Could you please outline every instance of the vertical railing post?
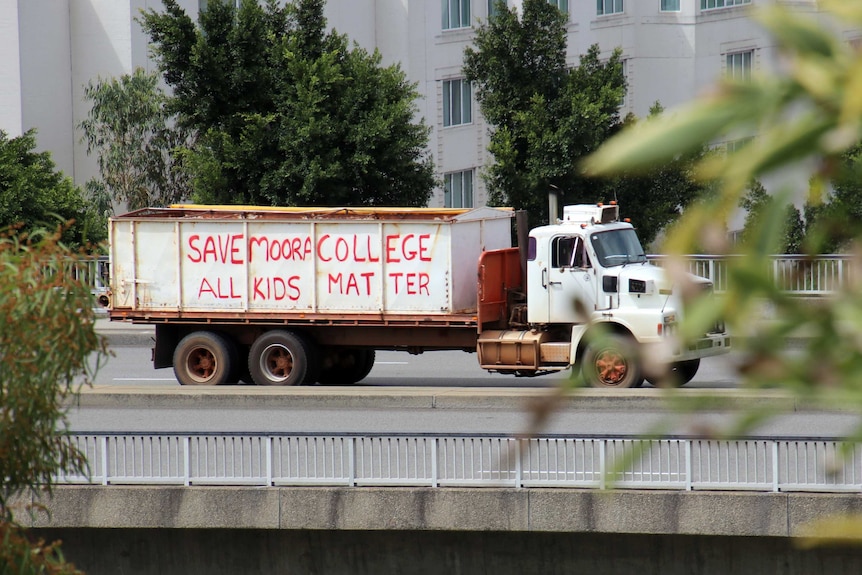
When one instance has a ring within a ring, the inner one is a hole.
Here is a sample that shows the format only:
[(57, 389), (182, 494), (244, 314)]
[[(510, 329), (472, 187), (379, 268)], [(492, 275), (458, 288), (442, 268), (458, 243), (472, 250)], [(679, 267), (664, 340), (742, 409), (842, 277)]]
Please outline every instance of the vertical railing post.
[(607, 440), (600, 440), (600, 444), (601, 446), (599, 454), (600, 460), (599, 464), (600, 470), (600, 481), (599, 488), (603, 491), (606, 487), (606, 458)]
[(272, 459), (273, 449), (273, 443), (275, 439), (273, 436), (268, 436), (266, 442), (266, 486), (273, 486), (273, 463)]
[(102, 485), (108, 485), (109, 481), (108, 480), (109, 467), (108, 466), (108, 438), (106, 434), (101, 437), (101, 446), (102, 452), (101, 456), (102, 468)]
[(772, 257), (772, 278), (773, 284), (777, 287), (779, 291), (784, 291), (785, 287), (779, 284), (779, 262), (777, 257)]
[(190, 486), (191, 462), (191, 451), (190, 446), (191, 444), (189, 436), (183, 436), (184, 455), (183, 459), (184, 471), (184, 486)]
[(778, 441), (774, 440), (770, 443), (772, 443), (772, 456), (773, 460), (772, 464), (773, 482), (773, 492), (779, 492), (779, 456)]
[(356, 472), (355, 443), (357, 439), (356, 437), (351, 437), (348, 443), (348, 463), (349, 469), (348, 486), (353, 487), (355, 486), (356, 478)]
[(515, 489), (522, 489), (522, 484), (521, 445), (521, 440), (515, 437), (515, 464), (516, 468), (515, 479)]
[(685, 490), (690, 492), (693, 488), (692, 473), (692, 443), (690, 439), (686, 439), (684, 452), (685, 456), (685, 472), (686, 476), (685, 485)]
[(438, 477), (438, 438), (434, 437), (432, 440), (432, 487), (436, 488), (439, 484)]

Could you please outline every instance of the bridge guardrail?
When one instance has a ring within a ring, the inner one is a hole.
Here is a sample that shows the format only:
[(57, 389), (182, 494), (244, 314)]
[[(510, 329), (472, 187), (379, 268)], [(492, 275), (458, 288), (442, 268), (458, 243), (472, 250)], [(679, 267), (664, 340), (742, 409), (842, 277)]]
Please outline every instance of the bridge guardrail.
[(658, 439), (571, 437), (540, 437), (521, 440), (513, 437), (444, 435), (383, 435), (175, 434), (78, 434), (68, 437), (88, 458), (90, 475), (60, 475), (57, 483), (132, 484), (287, 486), (292, 485), (458, 487), (546, 487), (692, 490), (862, 492), (862, 445), (821, 438), (749, 439), (727, 440), (679, 438)]
[[(782, 291), (801, 296), (821, 296), (833, 293), (841, 288), (850, 274), (853, 261), (853, 256), (842, 254), (826, 254), (813, 258), (803, 255), (784, 254), (771, 256), (773, 281)], [(714, 291), (719, 294), (727, 290), (728, 276), (728, 261), (746, 256), (681, 255), (683, 261), (687, 262), (689, 272), (713, 281)], [(647, 258), (656, 265), (661, 265), (670, 258), (664, 255), (651, 255)]]

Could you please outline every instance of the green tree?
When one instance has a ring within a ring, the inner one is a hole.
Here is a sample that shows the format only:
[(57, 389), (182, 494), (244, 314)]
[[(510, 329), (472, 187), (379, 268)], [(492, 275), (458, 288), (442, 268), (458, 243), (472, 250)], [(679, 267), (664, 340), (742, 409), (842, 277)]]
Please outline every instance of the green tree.
[(825, 187), (814, 180), (805, 206), (806, 248), (813, 253), (835, 253), (849, 250), (853, 248), (854, 239), (862, 235), (862, 145), (858, 144), (848, 149), (833, 162), (830, 186)]
[(416, 89), (398, 66), (381, 67), (380, 55), (349, 46), (347, 37), (326, 31), (322, 0), (302, 0), (282, 6), (271, 0), (262, 6), (254, 0), (243, 0), (237, 9), (232, 1), (214, 0), (201, 12), (197, 27), (174, 0), (164, 0), (165, 12), (145, 11), (142, 23), (153, 42), (153, 50), (168, 84), (175, 90), (170, 109), (177, 112), (180, 124), (198, 132), (196, 147), (183, 154), (191, 177), (196, 202), (284, 205), (425, 205), (434, 185), (433, 166), (426, 152), (429, 128), (414, 120)]
[[(124, 203), (132, 210), (150, 206), (164, 206), (181, 200), (189, 194), (186, 172), (179, 165), (176, 150), (188, 142), (187, 130), (175, 126), (166, 107), (167, 97), (158, 86), (158, 74), (146, 72), (139, 67), (133, 74), (89, 83), (85, 88), (85, 97), (92, 105), (87, 117), (79, 126), (84, 133), (83, 141), (87, 143), (87, 152), (97, 154), (100, 177), (88, 182), (87, 187), (94, 199), (109, 198), (115, 202)], [(107, 209), (109, 202), (102, 201), (100, 206)]]
[(49, 152), (36, 152), (35, 131), (31, 130), (19, 137), (9, 138), (5, 132), (0, 131), (0, 230), (13, 227), (20, 233), (28, 234), (39, 228), (53, 229), (68, 221), (72, 223), (63, 228), (62, 240), (71, 246), (88, 249), (107, 238), (107, 227), (104, 217), (87, 202), (81, 189), (75, 186), (70, 179), (56, 171)]
[(561, 11), (544, 0), (525, 0), (521, 15), (501, 3), (497, 3), (495, 15), (475, 31), (474, 46), (464, 50), (464, 73), (474, 88), (483, 115), (492, 127), (489, 148), (495, 160), (483, 173), (492, 203), (528, 210), (532, 225), (548, 221), (547, 198), (549, 190), (557, 188), (563, 202), (570, 203), (615, 199), (607, 183), (584, 179), (577, 167), (578, 160), (592, 151), (620, 127), (619, 106), (625, 92), (625, 81), (618, 49), (605, 61), (601, 61), (598, 46), (593, 46), (581, 57), (579, 66), (569, 69), (566, 64), (566, 19)]
[(75, 253), (60, 243), (60, 232), (47, 236), (36, 229), (24, 242), (16, 236), (0, 238), (0, 366), (0, 478), (0, 573), (76, 573), (73, 566), (66, 564), (56, 545), (47, 546), (29, 539), (27, 532), (15, 522), (16, 496), (32, 494), (36, 497), (53, 489), (55, 476), (62, 471), (86, 473), (85, 456), (65, 438), (68, 422), (66, 416), (67, 407), (82, 385), (89, 384), (95, 371), (105, 358), (105, 342), (94, 331), (94, 304), (89, 285), (71, 274), (69, 262)]
[(788, 202), (781, 204), (778, 198), (769, 195), (764, 186), (756, 180), (751, 185), (746, 194), (741, 198), (739, 206), (747, 211), (741, 240), (744, 244), (755, 238), (764, 239), (757, 233), (762, 224), (762, 220), (771, 212), (778, 210), (782, 211), (786, 216), (783, 226), (783, 235), (773, 238), (777, 243), (773, 246), (764, 246), (762, 250), (780, 254), (798, 254), (802, 251), (806, 228), (799, 211), (793, 204)]

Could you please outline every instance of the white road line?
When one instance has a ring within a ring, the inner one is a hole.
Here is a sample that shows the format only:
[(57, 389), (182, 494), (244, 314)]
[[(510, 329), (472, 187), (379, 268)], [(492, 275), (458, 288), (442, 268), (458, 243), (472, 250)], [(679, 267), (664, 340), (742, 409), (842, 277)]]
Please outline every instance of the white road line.
[(407, 362), (395, 362), (375, 361), (375, 365), (406, 365), (409, 363)]
[(113, 381), (176, 381), (176, 378), (113, 378)]

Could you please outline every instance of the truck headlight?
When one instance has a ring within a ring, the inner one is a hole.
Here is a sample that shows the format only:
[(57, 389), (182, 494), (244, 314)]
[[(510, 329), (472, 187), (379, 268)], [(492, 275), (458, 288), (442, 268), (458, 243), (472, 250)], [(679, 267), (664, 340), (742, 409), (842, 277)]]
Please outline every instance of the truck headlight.
[(651, 294), (655, 292), (655, 284), (654, 280), (647, 280), (629, 279), (629, 293), (646, 294)]

